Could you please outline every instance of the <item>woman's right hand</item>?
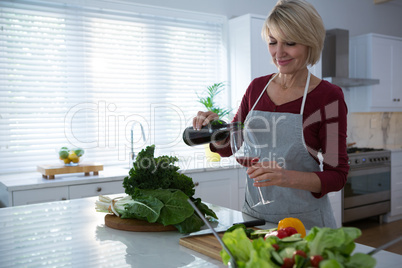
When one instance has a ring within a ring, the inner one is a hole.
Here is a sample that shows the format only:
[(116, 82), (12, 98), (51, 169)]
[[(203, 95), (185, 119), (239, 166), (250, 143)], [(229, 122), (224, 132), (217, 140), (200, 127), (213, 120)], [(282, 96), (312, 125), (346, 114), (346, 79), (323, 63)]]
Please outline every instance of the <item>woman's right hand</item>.
[(193, 118), (193, 128), (197, 130), (199, 130), (204, 126), (205, 126), (211, 122), (211, 121), (219, 119), (219, 117), (216, 113), (209, 111), (206, 112), (200, 111), (197, 114), (197, 116)]

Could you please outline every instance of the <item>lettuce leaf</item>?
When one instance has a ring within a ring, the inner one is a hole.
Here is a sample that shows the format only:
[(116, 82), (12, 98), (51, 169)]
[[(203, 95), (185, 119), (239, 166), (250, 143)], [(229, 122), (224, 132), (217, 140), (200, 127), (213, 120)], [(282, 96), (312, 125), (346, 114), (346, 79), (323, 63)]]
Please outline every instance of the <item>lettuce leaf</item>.
[(310, 254), (313, 255), (323, 255), (325, 250), (336, 251), (346, 255), (348, 255), (352, 253), (355, 247), (354, 240), (361, 235), (361, 231), (357, 228), (351, 227), (346, 227), (335, 229), (327, 228), (323, 228), (313, 227), (305, 238), (309, 242)]

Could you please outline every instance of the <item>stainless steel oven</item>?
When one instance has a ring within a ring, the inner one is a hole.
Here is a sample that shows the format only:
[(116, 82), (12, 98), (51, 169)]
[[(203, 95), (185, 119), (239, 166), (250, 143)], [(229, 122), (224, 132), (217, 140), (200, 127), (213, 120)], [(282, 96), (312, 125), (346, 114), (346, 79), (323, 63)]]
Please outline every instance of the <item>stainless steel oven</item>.
[(343, 190), (343, 217), (342, 221), (343, 223), (357, 220), (374, 216), (379, 216), (380, 223), (382, 221), (382, 216), (390, 211), (390, 185), (391, 171), (390, 164), (391, 162), (390, 151), (380, 149), (364, 148), (349, 148), (348, 152), (350, 168), (346, 185)]

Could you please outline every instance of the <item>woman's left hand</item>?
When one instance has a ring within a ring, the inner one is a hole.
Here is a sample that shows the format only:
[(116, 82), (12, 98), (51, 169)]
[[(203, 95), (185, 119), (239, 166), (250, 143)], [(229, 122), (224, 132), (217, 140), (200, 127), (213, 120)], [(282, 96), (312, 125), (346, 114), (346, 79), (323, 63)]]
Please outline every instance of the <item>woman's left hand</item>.
[(247, 173), (250, 178), (254, 180), (254, 186), (258, 187), (271, 186), (275, 185), (277, 186), (288, 187), (288, 179), (286, 175), (285, 169), (279, 166), (279, 164), (275, 161), (266, 161), (264, 162), (259, 162), (248, 168)]

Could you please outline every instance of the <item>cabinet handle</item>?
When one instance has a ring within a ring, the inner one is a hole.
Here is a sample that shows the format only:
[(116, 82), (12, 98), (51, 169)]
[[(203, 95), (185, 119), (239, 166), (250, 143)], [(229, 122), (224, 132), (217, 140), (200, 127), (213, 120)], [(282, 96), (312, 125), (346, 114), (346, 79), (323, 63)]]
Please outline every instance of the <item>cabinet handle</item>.
[(199, 186), (199, 182), (195, 182), (194, 186), (195, 184), (195, 187)]
[(101, 192), (102, 190), (101, 186), (100, 188), (99, 186), (96, 190), (97, 192)]
[(64, 197), (60, 199), (62, 200), (63, 201), (67, 200), (68, 199)]

